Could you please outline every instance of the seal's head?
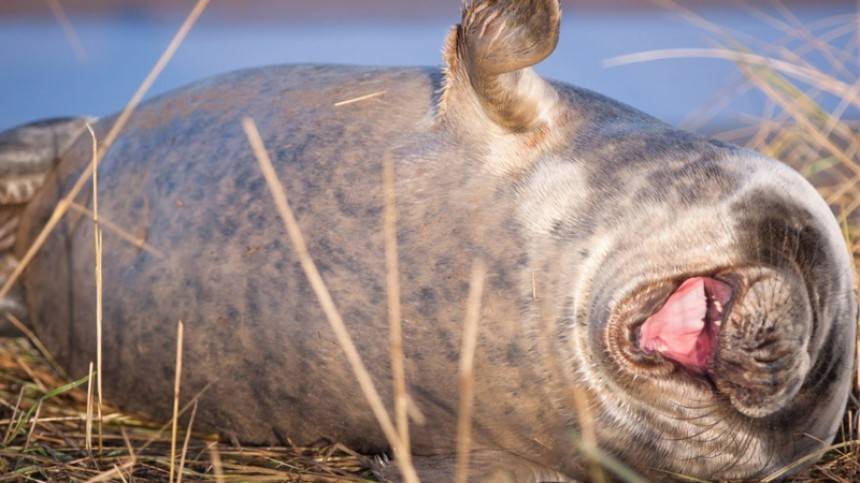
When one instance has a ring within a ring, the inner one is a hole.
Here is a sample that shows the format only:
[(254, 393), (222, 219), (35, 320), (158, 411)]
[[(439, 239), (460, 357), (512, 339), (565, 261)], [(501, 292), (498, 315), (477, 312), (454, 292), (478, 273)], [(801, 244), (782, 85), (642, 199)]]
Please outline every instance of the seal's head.
[(837, 430), (850, 387), (858, 309), (852, 264), (835, 218), (813, 187), (789, 167), (756, 153), (677, 131), (643, 114), (592, 93), (544, 82), (529, 67), (552, 53), (558, 37), (559, 8), (557, 0), (498, 1), (472, 3), (447, 48), (448, 71), (441, 113), (462, 137), (486, 144), (481, 164), (488, 173), (516, 180), (520, 223), (533, 247), (528, 259), (535, 272), (557, 271), (557, 287), (544, 297), (555, 301), (553, 344), (568, 369), (567, 382), (586, 389), (595, 408), (595, 423), (599, 443), (642, 471), (661, 470), (711, 479), (750, 478), (770, 473), (826, 445)]
[(658, 155), (642, 165), (648, 172), (627, 183), (627, 189), (646, 198), (639, 209), (614, 210), (625, 230), (612, 234), (590, 265), (601, 269), (585, 271), (581, 284), (590, 297), (577, 307), (576, 320), (582, 322), (580, 360), (590, 380), (603, 379), (605, 386), (599, 397), (610, 416), (625, 410), (635, 416), (611, 419), (639, 441), (648, 441), (646, 453), (673, 454), (673, 459), (651, 459), (651, 467), (704, 477), (747, 478), (769, 474), (826, 445), (836, 433), (849, 391), (858, 314), (852, 266), (838, 226), (827, 206), (807, 182), (785, 166), (744, 150), (720, 147), (704, 155), (683, 150), (672, 152), (671, 160)]

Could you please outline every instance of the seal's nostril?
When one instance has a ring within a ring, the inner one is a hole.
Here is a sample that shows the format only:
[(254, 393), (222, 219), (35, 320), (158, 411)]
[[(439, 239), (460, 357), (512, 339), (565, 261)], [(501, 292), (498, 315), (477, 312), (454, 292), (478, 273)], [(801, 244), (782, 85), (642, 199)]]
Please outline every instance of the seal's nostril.
[(750, 355), (754, 361), (760, 364), (765, 365), (771, 365), (776, 363), (782, 359), (782, 356), (778, 354), (763, 355), (755, 354)]

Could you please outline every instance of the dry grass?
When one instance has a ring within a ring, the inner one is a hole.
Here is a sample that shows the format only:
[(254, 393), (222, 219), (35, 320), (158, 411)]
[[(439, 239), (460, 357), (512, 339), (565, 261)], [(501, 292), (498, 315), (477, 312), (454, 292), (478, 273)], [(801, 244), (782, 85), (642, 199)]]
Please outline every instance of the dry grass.
[[(87, 376), (66, 386), (66, 379), (56, 374), (47, 360), (24, 339), (0, 340), (0, 435), (6, 435), (0, 450), (0, 481), (86, 481), (97, 478), (113, 481), (168, 481), (171, 462), (171, 422), (144, 421), (118, 411), (106, 403), (103, 409), (104, 440), (102, 452), (87, 450)], [(221, 468), (224, 481), (370, 481), (370, 475), (363, 467), (359, 455), (341, 446), (248, 448), (216, 443), (217, 436), (186, 432), (194, 406), (194, 397), (180, 411), (181, 426), (176, 439), (182, 439), (184, 459), (177, 465), (183, 481), (216, 481), (216, 468)]]
[(408, 399), (403, 348), (399, 261), (396, 224), (397, 224), (396, 194), (396, 178), (394, 162), (390, 155), (386, 155), (383, 161), (383, 188), (385, 201), (384, 220), (384, 238), (386, 266), (386, 283), (388, 307), (389, 331), (389, 339), (393, 385), (395, 422), (400, 440), (406, 453), (411, 453), (410, 435), (408, 424)]
[[(169, 483), (174, 483), (175, 474), (174, 470), (176, 459), (176, 443), (178, 434), (181, 381), (182, 367), (183, 339), (184, 325), (182, 321), (179, 321), (177, 327), (177, 338), (175, 368), (173, 408), (173, 418), (171, 424), (171, 437), (170, 456)], [(190, 426), (193, 419), (189, 419)], [(194, 405), (195, 411), (197, 406)]]
[(468, 297), (466, 315), (464, 323), (459, 364), (458, 384), (459, 394), (457, 434), (457, 462), (455, 483), (466, 483), (469, 478), (469, 465), (472, 437), (472, 418), (474, 402), (474, 359), (477, 346), (481, 304), (484, 288), (487, 268), (483, 262), (478, 259), (473, 266), (470, 283), (470, 289)]
[[(98, 365), (88, 376), (70, 382), (33, 336), (33, 343), (24, 339), (0, 341), (0, 481), (369, 481), (371, 477), (361, 456), (342, 446), (246, 448), (220, 442), (217, 436), (192, 432), (199, 394), (179, 405), (179, 365), (176, 373), (175, 416), (171, 421), (143, 421), (101, 402)], [(745, 119), (747, 126), (720, 134), (724, 139), (745, 144), (787, 162), (811, 179), (834, 209), (856, 262), (860, 263), (860, 123), (843, 120), (844, 113), (860, 104), (860, 49), (846, 52), (832, 48), (832, 40), (856, 33), (860, 21), (857, 17), (810, 27), (800, 24), (785, 10), (777, 18), (751, 8), (751, 12), (787, 34), (784, 42), (764, 45), (729, 32), (668, 0), (658, 0), (714, 35), (715, 48), (695, 51), (688, 49), (637, 54), (614, 60), (614, 64), (703, 55), (736, 63), (743, 76), (725, 96), (756, 88), (767, 95), (771, 103), (761, 117)], [(401, 367), (393, 382), (397, 396), (393, 423), (366, 372), (320, 279), (315, 288), (326, 310), (362, 386), (396, 452), (408, 454), (407, 409), (411, 410)], [(794, 478), (798, 481), (860, 481), (859, 378), (839, 437), (816, 465)], [(393, 169), (386, 164), (386, 234), (392, 353), (394, 366), (400, 363), (399, 293), (396, 260), (395, 213), (393, 194)], [(97, 165), (148, 88), (208, 2), (201, 0), (162, 59), (141, 87), (106, 139), (93, 164)], [(57, 207), (45, 235), (69, 209), (76, 209), (99, 221), (100, 226), (122, 236), (122, 229), (98, 218), (98, 211), (75, 205), (70, 195)], [(582, 449), (617, 475), (627, 471), (593, 445), (584, 433)], [(289, 208), (272, 171), (268, 173), (280, 213), (289, 215)], [(469, 409), (470, 367), (466, 359), (461, 369), (466, 417)], [(301, 255), (301, 235), (285, 215), (290, 235)], [(824, 94), (840, 98), (837, 107), (825, 110), (819, 100)], [(477, 329), (476, 301), (472, 303), (468, 320), (472, 337)], [(336, 103), (336, 107), (384, 95), (384, 91)], [(313, 280), (315, 269), (305, 249), (303, 264)], [(460, 431), (468, 446), (468, 417), (463, 418)], [(804, 60), (813, 55), (826, 60), (827, 67)], [(92, 444), (94, 424), (101, 426), (98, 444)], [(255, 147), (265, 170), (264, 149), (260, 141)], [(82, 176), (72, 193), (80, 192), (86, 181)], [(464, 360), (474, 348), (473, 344), (464, 351)], [(407, 456), (404, 470), (411, 474)]]
[(76, 59), (80, 62), (85, 62), (88, 58), (87, 52), (83, 45), (79, 36), (70, 21), (66, 13), (59, 0), (46, 0), (46, 2), (56, 20), (61, 27), (75, 55)]

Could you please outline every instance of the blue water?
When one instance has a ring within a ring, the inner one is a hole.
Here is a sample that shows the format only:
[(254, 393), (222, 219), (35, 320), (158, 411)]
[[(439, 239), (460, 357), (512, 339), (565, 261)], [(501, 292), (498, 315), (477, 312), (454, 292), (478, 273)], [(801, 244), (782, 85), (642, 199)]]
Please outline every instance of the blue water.
[[(0, 130), (34, 119), (66, 115), (105, 115), (123, 107), (174, 34), (178, 22), (141, 17), (117, 17), (79, 17), (71, 18), (89, 57), (84, 62), (77, 60), (61, 28), (50, 18), (0, 18)], [(668, 12), (639, 10), (626, 13), (581, 13), (565, 18), (560, 45), (554, 55), (537, 69), (546, 76), (587, 87), (616, 98), (673, 123), (683, 122), (693, 111), (713, 103), (712, 95), (741, 78), (732, 64), (718, 60), (671, 60), (606, 69), (601, 62), (611, 57), (650, 49), (712, 46), (705, 32)], [(245, 67), (280, 63), (313, 62), (388, 65), (438, 65), (442, 43), (448, 28), (457, 19), (432, 19), (422, 23), (370, 22), (337, 22), (315, 25), (285, 25), (262, 21), (235, 24), (204, 16), (150, 92), (150, 96), (210, 75)], [(704, 13), (713, 22), (750, 34), (772, 45), (784, 36), (744, 11), (723, 10)], [(762, 95), (750, 94), (739, 96), (713, 123), (718, 126), (736, 125), (745, 113), (757, 116), (763, 109)], [(854, 13), (851, 5), (803, 9), (796, 12), (811, 29), (835, 16)], [(851, 42), (850, 35), (835, 42)], [(812, 59), (826, 69), (823, 59)]]

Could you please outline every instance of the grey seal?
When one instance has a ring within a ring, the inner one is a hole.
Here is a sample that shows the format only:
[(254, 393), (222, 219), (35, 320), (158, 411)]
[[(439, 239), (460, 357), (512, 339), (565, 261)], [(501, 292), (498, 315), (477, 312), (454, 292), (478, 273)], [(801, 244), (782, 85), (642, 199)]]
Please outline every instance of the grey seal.
[[(650, 478), (663, 480), (669, 472), (710, 479), (751, 479), (773, 471), (827, 444), (835, 435), (848, 397), (858, 315), (853, 268), (835, 218), (813, 187), (789, 167), (751, 151), (679, 131), (647, 115), (590, 91), (540, 78), (531, 68), (553, 52), (559, 35), (560, 9), (557, 0), (486, 0), (470, 3), (446, 42), (444, 68), (384, 68), (319, 65), (273, 66), (225, 74), (168, 93), (142, 104), (100, 166), (101, 214), (163, 252), (163, 257), (104, 235), (104, 379), (107, 399), (125, 410), (165, 419), (170, 417), (176, 321), (186, 321), (183, 394), (203, 390), (196, 424), (253, 445), (333, 439), (372, 455), (389, 449), (293, 253), (239, 121), (246, 115), (255, 119), (325, 281), (385, 401), (391, 401), (382, 237), (382, 160), (389, 155), (396, 166), (405, 361), (409, 395), (427, 421), (410, 429), (417, 472), (428, 482), (454, 475), (458, 391), (455, 382), (470, 268), (477, 257), (489, 266), (476, 355), (473, 478), (538, 481), (586, 478), (586, 460), (574, 443), (580, 424), (571, 394), (578, 387), (588, 401), (599, 446)], [(23, 275), (21, 295), (30, 325), (69, 373), (84, 374), (96, 351), (92, 225), (85, 216), (66, 216)], [(8, 185), (28, 169), (41, 174), (39, 190), (22, 190), (9, 209), (18, 217), (15, 253), (20, 257), (93, 155), (81, 120), (59, 120), (15, 129), (0, 136), (0, 170), (10, 167)], [(117, 118), (111, 116), (93, 125), (101, 138)], [(339, 101), (381, 92), (369, 100), (334, 106)], [(396, 468), (380, 468), (383, 477), (396, 479)]]

